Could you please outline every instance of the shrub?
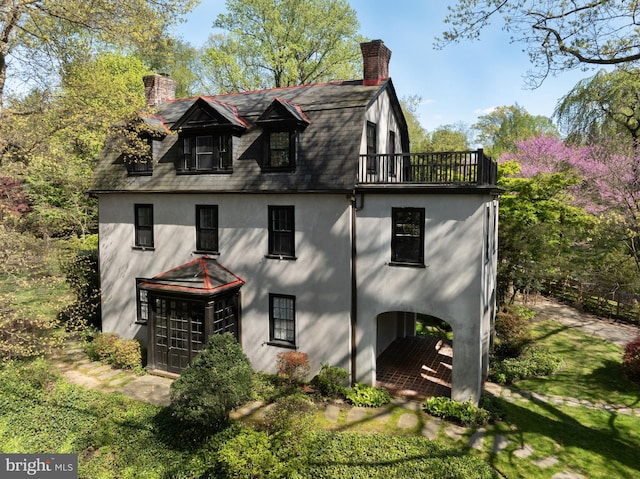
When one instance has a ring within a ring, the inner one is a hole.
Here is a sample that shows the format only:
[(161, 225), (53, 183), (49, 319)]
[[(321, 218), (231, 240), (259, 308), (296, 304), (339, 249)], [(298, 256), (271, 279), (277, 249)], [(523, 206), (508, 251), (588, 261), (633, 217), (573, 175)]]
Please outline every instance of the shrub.
[(118, 335), (114, 333), (99, 333), (91, 342), (85, 343), (85, 351), (90, 358), (95, 361), (108, 362), (110, 357), (112, 356), (115, 350), (115, 344), (118, 339)]
[(170, 394), (172, 415), (187, 426), (206, 435), (222, 428), (228, 424), (230, 411), (251, 398), (253, 373), (249, 360), (234, 337), (229, 333), (212, 335), (205, 346), (188, 367), (183, 370), (181, 376), (172, 383)]
[(497, 313), (495, 321), (495, 329), (496, 337), (493, 346), (493, 354), (499, 358), (518, 357), (530, 341), (530, 320), (535, 313), (530, 309), (523, 307), (510, 305), (505, 307)]
[(116, 333), (100, 333), (94, 337), (92, 341), (85, 343), (84, 349), (91, 360), (103, 362), (117, 368), (136, 370), (141, 370), (142, 366), (142, 353), (140, 343), (134, 339), (121, 339)]
[(302, 382), (309, 372), (310, 368), (310, 364), (306, 353), (295, 351), (284, 352), (278, 353), (276, 362), (279, 376), (282, 380), (290, 386), (294, 386)]
[(218, 452), (218, 460), (225, 475), (224, 477), (243, 479), (256, 479), (281, 478), (281, 465), (275, 454), (270, 450), (269, 436), (265, 433), (244, 427), (240, 433), (225, 443)]
[(362, 384), (356, 383), (353, 388), (348, 389), (346, 392), (346, 397), (354, 406), (369, 407), (379, 407), (390, 402), (391, 401), (391, 397), (387, 391), (385, 390)]
[[(310, 399), (303, 395), (293, 395), (280, 398), (276, 401), (265, 415), (263, 425), (267, 431), (272, 434), (282, 431), (288, 431), (295, 430), (299, 432), (309, 428), (313, 422), (314, 416), (313, 416), (317, 409), (315, 405)], [(300, 434), (295, 435), (300, 437)]]
[(478, 426), (486, 424), (489, 420), (491, 414), (486, 410), (480, 407), (476, 406), (470, 401), (462, 403), (458, 402), (446, 397), (431, 397), (426, 400), (423, 407), (424, 411), (431, 415), (453, 421), (466, 426)]
[(101, 324), (101, 314), (100, 283), (98, 267), (98, 248), (82, 251), (72, 258), (64, 261), (62, 267), (66, 280), (75, 296), (75, 301), (61, 314), (61, 318), (65, 321), (67, 328), (73, 330), (82, 330), (88, 325), (100, 328)]
[(342, 397), (346, 394), (346, 389), (344, 385), (349, 375), (348, 371), (343, 368), (336, 366), (330, 366), (327, 364), (323, 364), (317, 376), (314, 377), (312, 384), (317, 387), (321, 395), (330, 398), (337, 398)]
[(116, 341), (114, 351), (111, 357), (111, 363), (114, 367), (118, 368), (135, 370), (142, 368), (142, 352), (140, 343), (134, 339), (120, 339)]
[(640, 382), (640, 335), (627, 344), (625, 347), (623, 358), (623, 365), (626, 373), (629, 379), (635, 382)]
[(531, 348), (517, 358), (508, 358), (501, 361), (496, 361), (491, 370), (490, 374), (490, 378), (496, 382), (503, 383), (512, 383), (515, 381), (532, 377), (546, 376), (554, 373), (561, 367), (561, 361), (559, 358), (545, 350)]

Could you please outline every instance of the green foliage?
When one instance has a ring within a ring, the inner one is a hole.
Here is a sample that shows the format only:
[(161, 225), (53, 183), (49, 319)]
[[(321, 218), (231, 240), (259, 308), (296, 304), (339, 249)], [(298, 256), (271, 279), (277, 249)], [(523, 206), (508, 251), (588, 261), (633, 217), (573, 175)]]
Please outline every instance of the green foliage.
[(568, 172), (550, 174), (542, 173), (530, 178), (517, 177), (517, 166), (512, 162), (498, 165), (498, 185), (506, 190), (500, 199), (500, 216), (498, 248), (498, 299), (500, 303), (513, 301), (516, 293), (541, 291), (544, 281), (562, 271), (566, 271), (573, 262), (593, 227), (595, 218), (580, 208), (571, 205), (570, 189), (580, 182), (576, 175)]
[(298, 0), (227, 0), (225, 13), (219, 15), (213, 26), (226, 31), (224, 35), (212, 36), (203, 54), (204, 74), (210, 84), (208, 90), (218, 92), (243, 91), (274, 87), (281, 87), (355, 78), (360, 62), (360, 58), (357, 15), (346, 0), (313, 0), (302, 3)]
[(623, 358), (623, 366), (628, 377), (633, 381), (640, 383), (640, 336), (638, 336), (625, 346)]
[(111, 333), (99, 333), (92, 341), (85, 343), (84, 348), (90, 359), (110, 364), (115, 368), (127, 369), (141, 371), (142, 367), (142, 355), (140, 343), (134, 339), (122, 339), (117, 334)]
[(271, 449), (268, 435), (263, 432), (253, 430), (249, 428), (243, 428), (239, 434), (225, 443), (219, 451), (218, 460), (226, 477), (237, 479), (275, 479), (283, 477), (281, 473), (282, 465)]
[(343, 368), (336, 366), (331, 366), (327, 364), (323, 364), (318, 374), (313, 378), (312, 383), (319, 391), (322, 396), (332, 398), (336, 398), (343, 397), (346, 392), (345, 384), (349, 376), (348, 371)]
[(75, 296), (75, 301), (64, 311), (62, 316), (68, 329), (82, 329), (88, 325), (100, 328), (101, 320), (100, 281), (98, 267), (98, 248), (90, 250), (82, 250), (76, 255), (63, 263), (62, 267), (66, 280)]
[(480, 407), (476, 406), (470, 401), (462, 403), (452, 400), (446, 397), (431, 397), (426, 400), (423, 407), (424, 411), (431, 415), (453, 421), (466, 426), (479, 426), (484, 425), (490, 420), (490, 413), (486, 410)]
[(353, 388), (348, 389), (345, 394), (347, 399), (355, 406), (366, 407), (379, 407), (390, 402), (392, 398), (386, 390), (367, 385), (356, 383)]
[(192, 428), (195, 433), (207, 434), (225, 427), (229, 421), (229, 412), (251, 398), (253, 374), (250, 362), (233, 336), (229, 333), (212, 335), (203, 349), (183, 371), (180, 377), (171, 384), (171, 414), (179, 421)]
[(518, 305), (505, 305), (497, 312), (495, 320), (495, 330), (496, 336), (493, 346), (493, 354), (498, 358), (518, 357), (531, 340), (529, 332), (530, 328), (530, 321), (535, 313), (533, 311)]
[(293, 387), (301, 383), (309, 373), (310, 365), (307, 354), (299, 351), (288, 351), (286, 352), (281, 352), (277, 354), (276, 364), (279, 377), (284, 383), (291, 387)]
[(491, 365), (490, 378), (499, 383), (512, 383), (518, 380), (534, 377), (547, 376), (552, 374), (558, 370), (562, 363), (561, 359), (545, 350), (538, 348), (530, 348), (516, 358), (508, 358), (496, 361)]
[(638, 81), (638, 70), (630, 69), (615, 69), (611, 71), (601, 70), (591, 77), (580, 80), (559, 102), (556, 108), (555, 115), (570, 141), (581, 144), (585, 142), (614, 136), (618, 133), (622, 133), (630, 140), (637, 139), (640, 135), (640, 101), (635, 94), (640, 85)]
[(440, 152), (465, 151), (469, 149), (469, 135), (467, 128), (464, 124), (457, 124), (455, 125), (444, 125), (440, 126), (433, 131), (429, 133), (429, 143), (425, 151)]
[(39, 312), (34, 312), (27, 307), (18, 303), (16, 296), (0, 292), (0, 362), (9, 360), (30, 358), (42, 355), (52, 350), (52, 348), (60, 343), (60, 339), (52, 335), (53, 331), (59, 326), (57, 320), (49, 315)]
[(528, 113), (526, 109), (516, 104), (511, 106), (501, 106), (496, 108), (490, 113), (480, 116), (473, 128), (478, 132), (477, 141), (483, 145), (488, 155), (497, 159), (505, 153), (512, 152), (516, 149), (516, 142), (543, 134), (548, 135), (558, 135), (558, 131), (550, 118), (543, 116), (535, 116)]
[(308, 397), (298, 394), (286, 396), (277, 399), (266, 413), (264, 418), (263, 425), (267, 432), (272, 434), (280, 432), (295, 431), (295, 435), (299, 437), (303, 431), (309, 430), (314, 423), (314, 414), (318, 408)]
[(498, 475), (489, 465), (474, 457), (444, 446), (439, 442), (420, 437), (408, 437), (371, 434), (317, 432), (309, 441), (307, 463), (300, 473), (299, 477), (313, 479), (328, 479), (359, 478), (366, 479), (417, 478), (484, 479), (497, 479)]

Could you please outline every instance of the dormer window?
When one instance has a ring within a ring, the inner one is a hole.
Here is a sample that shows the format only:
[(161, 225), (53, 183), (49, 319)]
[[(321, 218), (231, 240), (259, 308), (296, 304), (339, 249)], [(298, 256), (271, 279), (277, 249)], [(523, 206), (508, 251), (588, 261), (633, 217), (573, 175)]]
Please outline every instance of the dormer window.
[(198, 98), (172, 127), (172, 129), (180, 132), (178, 161), (176, 166), (179, 173), (231, 173), (233, 169), (233, 136), (240, 136), (247, 128), (246, 122), (238, 115), (236, 108), (231, 105), (211, 99)]
[(153, 140), (150, 138), (142, 138), (138, 140), (140, 143), (139, 147), (135, 154), (125, 154), (125, 160), (127, 167), (128, 174), (131, 176), (141, 176), (152, 175), (153, 169)]
[(297, 104), (276, 97), (262, 115), (257, 119), (256, 124), (263, 128), (263, 159), (261, 163), (263, 171), (288, 172), (295, 170), (296, 164), (297, 141), (299, 136), (299, 132), (309, 124), (310, 120)]
[(295, 131), (270, 131), (266, 133), (267, 136), (266, 141), (267, 145), (266, 150), (266, 167), (272, 169), (291, 169), (295, 168)]
[(232, 169), (232, 140), (231, 135), (221, 134), (201, 134), (197, 135), (184, 135), (182, 139), (182, 160), (180, 166), (180, 171), (185, 172), (230, 172)]

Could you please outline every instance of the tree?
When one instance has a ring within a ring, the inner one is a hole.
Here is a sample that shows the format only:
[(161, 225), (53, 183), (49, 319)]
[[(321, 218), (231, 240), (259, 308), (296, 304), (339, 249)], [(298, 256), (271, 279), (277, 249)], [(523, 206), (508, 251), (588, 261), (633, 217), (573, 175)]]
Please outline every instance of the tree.
[(449, 12), (444, 21), (451, 26), (436, 42), (439, 47), (466, 39), (477, 39), (496, 16), (501, 16), (505, 29), (512, 33), (512, 42), (523, 42), (536, 71), (530, 75), (537, 86), (550, 74), (574, 69), (581, 66), (635, 64), (640, 60), (640, 32), (637, 28), (637, 18), (640, 13), (640, 3), (633, 1), (593, 0), (583, 1), (550, 1), (528, 0), (511, 1), (501, 0), (458, 0), (455, 5), (448, 7)]
[(573, 203), (572, 190), (579, 181), (578, 175), (571, 171), (549, 173), (542, 170), (530, 176), (524, 176), (519, 161), (527, 162), (517, 151), (512, 158), (500, 163), (498, 185), (506, 190), (500, 199), (500, 219), (498, 249), (498, 300), (502, 302), (512, 299), (517, 292), (540, 291), (544, 280), (564, 274), (572, 263), (595, 219)]
[(554, 114), (570, 140), (579, 143), (595, 142), (600, 138), (605, 138), (618, 133), (625, 133), (637, 146), (640, 136), (640, 69), (616, 69), (610, 72), (601, 70), (591, 77), (584, 79), (577, 83), (571, 91), (560, 100)]
[(136, 57), (142, 60), (151, 72), (161, 72), (177, 82), (176, 98), (184, 98), (206, 93), (201, 76), (202, 67), (201, 60), (201, 50), (182, 40), (168, 37), (164, 34), (152, 42), (156, 46), (152, 49), (141, 47), (136, 50)]
[(158, 32), (165, 30), (177, 21), (181, 15), (189, 11), (196, 4), (196, 0), (157, 0), (152, 2), (141, 0), (97, 0), (89, 2), (81, 0), (14, 0), (1, 2), (0, 11), (0, 111), (10, 66), (15, 75), (24, 74), (23, 79), (45, 78), (59, 71), (57, 67), (80, 55), (93, 52), (98, 45), (139, 46), (153, 47), (151, 40), (158, 37)]
[(410, 148), (411, 152), (423, 152), (428, 151), (429, 138), (428, 134), (419, 121), (417, 109), (422, 100), (418, 95), (413, 95), (404, 98), (400, 101), (407, 124), (410, 142)]
[(503, 106), (495, 108), (492, 112), (479, 117), (477, 123), (471, 127), (478, 132), (476, 140), (485, 148), (488, 155), (498, 159), (503, 153), (515, 151), (517, 141), (540, 135), (557, 135), (557, 130), (552, 121), (548, 117), (531, 115), (526, 109), (516, 104), (512, 106)]
[(469, 149), (469, 142), (467, 129), (464, 124), (458, 124), (456, 125), (442, 125), (429, 134), (429, 145), (425, 151), (440, 152), (464, 151)]
[(148, 70), (140, 60), (131, 56), (107, 52), (88, 59), (78, 59), (67, 66), (60, 88), (55, 96), (36, 91), (20, 100), (13, 100), (4, 111), (5, 122), (0, 123), (0, 158), (5, 174), (17, 181), (21, 181), (30, 200), (30, 211), (22, 221), (28, 230), (41, 237), (83, 235), (92, 230), (96, 222), (96, 202), (87, 196), (94, 164), (109, 129), (124, 118), (130, 117), (145, 104), (141, 78)]
[[(501, 200), (500, 245), (506, 249), (503, 259), (511, 252), (524, 251), (540, 239), (532, 231), (526, 232), (529, 225), (525, 219), (513, 217), (512, 211), (524, 211), (538, 206), (520, 202), (533, 200), (520, 192), (517, 197), (511, 197), (510, 191), (518, 191), (519, 181), (564, 175), (575, 179), (563, 190), (565, 207), (584, 212), (588, 230), (567, 228), (562, 232), (562, 241), (572, 240), (575, 245), (565, 250), (569, 255), (564, 254), (556, 260), (556, 267), (565, 275), (584, 282), (594, 282), (615, 289), (637, 290), (640, 285), (640, 182), (638, 178), (638, 157), (629, 141), (618, 141), (615, 136), (608, 139), (600, 139), (597, 145), (574, 146), (566, 144), (556, 137), (540, 136), (517, 143), (517, 150), (512, 154), (503, 156), (504, 166), (516, 160), (521, 169), (518, 176), (523, 179), (507, 178), (501, 185), (509, 191)], [(545, 225), (544, 235), (558, 227), (555, 221)], [(518, 232), (523, 232), (521, 245), (513, 248)]]
[(211, 36), (202, 60), (209, 71), (209, 90), (217, 92), (242, 91), (354, 78), (360, 60), (358, 30), (359, 26), (356, 13), (345, 0), (227, 0), (226, 7), (228, 13), (220, 14), (214, 23), (214, 27), (224, 30), (226, 34)]

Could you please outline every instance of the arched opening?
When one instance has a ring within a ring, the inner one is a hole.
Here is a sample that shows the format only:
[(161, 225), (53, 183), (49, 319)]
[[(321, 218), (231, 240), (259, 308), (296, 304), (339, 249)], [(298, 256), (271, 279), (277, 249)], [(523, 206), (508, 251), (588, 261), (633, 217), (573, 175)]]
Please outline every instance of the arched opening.
[(437, 396), (451, 397), (453, 361), (453, 331), (450, 325), (441, 319), (427, 314), (394, 311), (380, 314), (377, 319), (376, 358), (376, 386), (384, 388), (397, 395), (413, 399), (422, 399), (426, 397)]

